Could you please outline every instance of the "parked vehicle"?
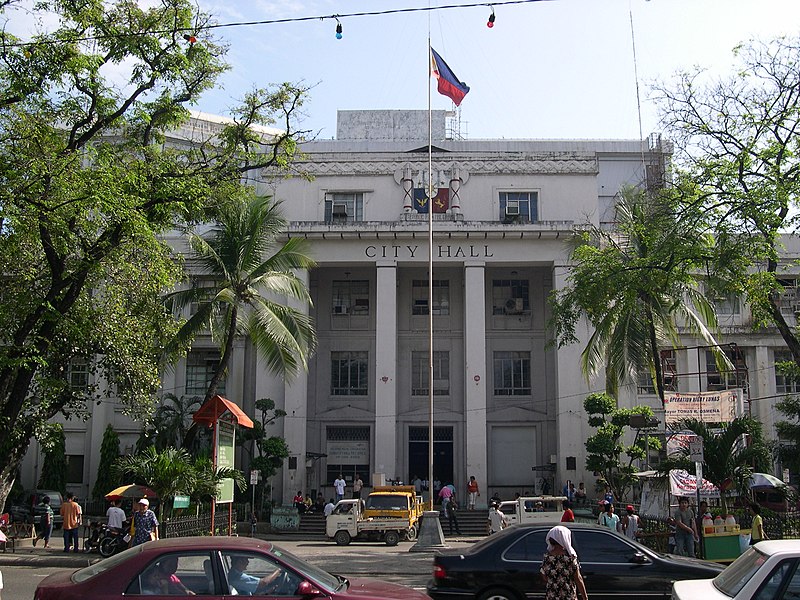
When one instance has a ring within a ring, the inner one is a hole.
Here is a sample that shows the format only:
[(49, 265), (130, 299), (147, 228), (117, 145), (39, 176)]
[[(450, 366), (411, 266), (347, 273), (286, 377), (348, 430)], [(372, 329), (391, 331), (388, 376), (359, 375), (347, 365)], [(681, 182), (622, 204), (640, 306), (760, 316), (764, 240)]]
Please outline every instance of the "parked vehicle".
[(361, 541), (382, 541), (392, 547), (404, 539), (414, 540), (417, 532), (416, 525), (409, 525), (409, 518), (365, 517), (365, 504), (363, 500), (354, 499), (339, 501), (331, 514), (326, 519), (326, 537), (340, 545), (348, 545), (352, 540)]
[[(433, 600), (462, 599), (522, 600), (526, 598), (544, 598), (545, 586), (539, 573), (546, 548), (545, 536), (552, 526), (519, 524), (491, 535), (465, 551), (440, 553), (434, 556), (433, 578), (426, 589)], [(573, 546), (577, 552), (589, 598), (593, 600), (616, 600), (623, 598), (669, 599), (672, 589), (672, 582), (679, 578), (707, 578), (715, 576), (724, 568), (720, 564), (658, 553), (607, 528), (594, 524), (563, 523), (572, 530)]]
[(99, 552), (102, 557), (106, 558), (123, 551), (128, 548), (131, 537), (127, 529), (130, 524), (126, 521), (127, 526), (120, 531), (109, 528), (106, 524), (102, 525), (101, 537), (99, 547)]
[(402, 519), (407, 520), (409, 528), (416, 526), (418, 520), (422, 515), (425, 509), (421, 497), (416, 495), (414, 486), (399, 486), (376, 486), (366, 499), (364, 516), (368, 518), (379, 518)]
[(518, 523), (543, 524), (550, 524), (554, 525), (559, 523), (563, 513), (563, 502), (567, 500), (566, 496), (546, 496), (520, 497), (515, 500), (501, 502), (500, 509), (504, 514), (511, 525)]
[[(40, 582), (34, 596), (35, 600), (82, 600), (105, 599), (154, 594), (164, 598), (164, 592), (152, 592), (154, 581), (169, 588), (167, 596), (194, 594), (210, 600), (226, 600), (233, 596), (257, 595), (261, 597), (297, 597), (336, 600), (426, 600), (425, 594), (400, 585), (367, 578), (348, 579), (322, 570), (266, 541), (249, 537), (206, 536), (164, 539), (140, 545), (76, 571), (63, 571), (52, 574)], [(246, 576), (242, 575), (242, 563), (246, 564)]]
[(760, 542), (750, 547), (721, 573), (714, 578), (688, 581), (680, 580), (673, 584), (672, 596), (674, 600), (693, 600), (699, 598), (706, 600), (750, 600), (763, 599), (778, 600), (798, 597), (800, 593), (800, 573), (797, 568), (800, 563), (800, 540), (769, 540)]

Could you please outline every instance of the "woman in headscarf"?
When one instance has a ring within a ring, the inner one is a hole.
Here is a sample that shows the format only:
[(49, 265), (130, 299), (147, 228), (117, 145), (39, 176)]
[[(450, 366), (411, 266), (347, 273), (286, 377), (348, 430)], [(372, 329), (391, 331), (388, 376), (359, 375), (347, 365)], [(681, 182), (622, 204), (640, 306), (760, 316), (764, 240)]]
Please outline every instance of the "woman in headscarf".
[(580, 570), (576, 552), (573, 548), (571, 542), (571, 532), (566, 526), (555, 526), (546, 535), (547, 551), (544, 556), (540, 572), (546, 584), (546, 600), (589, 600)]

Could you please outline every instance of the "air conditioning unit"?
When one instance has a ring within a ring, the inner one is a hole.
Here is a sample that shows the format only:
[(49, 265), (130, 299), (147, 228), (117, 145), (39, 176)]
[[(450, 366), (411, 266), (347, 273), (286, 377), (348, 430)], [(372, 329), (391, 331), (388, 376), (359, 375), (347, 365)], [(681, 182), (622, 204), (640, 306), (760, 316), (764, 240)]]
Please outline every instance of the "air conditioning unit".
[(520, 208), (518, 200), (507, 200), (505, 208), (505, 216), (509, 217), (520, 216)]
[(347, 205), (344, 203), (333, 203), (332, 208), (332, 217), (338, 219), (346, 219), (348, 215), (347, 212)]
[(523, 298), (509, 298), (505, 304), (505, 310), (506, 314), (521, 314), (523, 311)]
[(348, 307), (345, 305), (334, 305), (333, 308), (333, 314), (340, 314), (338, 315), (347, 314), (348, 312)]

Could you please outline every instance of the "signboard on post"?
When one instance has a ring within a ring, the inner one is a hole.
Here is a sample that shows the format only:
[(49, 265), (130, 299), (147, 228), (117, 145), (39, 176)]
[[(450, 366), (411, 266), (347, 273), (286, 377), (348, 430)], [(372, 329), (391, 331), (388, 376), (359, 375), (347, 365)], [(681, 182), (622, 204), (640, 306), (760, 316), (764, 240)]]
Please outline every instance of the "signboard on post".
[(738, 401), (742, 390), (734, 389), (712, 392), (672, 393), (665, 393), (664, 403), (665, 421), (668, 425), (687, 419), (695, 419), (707, 423), (728, 423), (736, 417)]
[[(222, 420), (218, 422), (217, 431), (216, 456), (216, 466), (218, 469), (223, 468), (234, 468), (235, 427), (232, 423)], [(232, 503), (234, 495), (234, 480), (230, 478), (226, 478), (218, 484), (216, 503)]]

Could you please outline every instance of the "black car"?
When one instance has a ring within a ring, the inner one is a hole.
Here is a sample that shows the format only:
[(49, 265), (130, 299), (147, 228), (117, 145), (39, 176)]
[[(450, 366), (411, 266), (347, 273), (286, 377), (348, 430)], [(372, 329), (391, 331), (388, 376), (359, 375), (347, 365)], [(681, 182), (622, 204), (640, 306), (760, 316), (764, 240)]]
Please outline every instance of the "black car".
[[(434, 577), (428, 585), (427, 592), (434, 600), (467, 599), (494, 600), (523, 600), (527, 598), (544, 598), (545, 588), (539, 572), (546, 549), (545, 537), (552, 525), (514, 525), (486, 538), (464, 552), (443, 553), (434, 557)], [(724, 569), (719, 564), (656, 552), (605, 527), (589, 524), (561, 523), (571, 529), (573, 546), (577, 552), (588, 594), (592, 600), (628, 598), (637, 600), (670, 598), (672, 583), (676, 580), (713, 578)]]

